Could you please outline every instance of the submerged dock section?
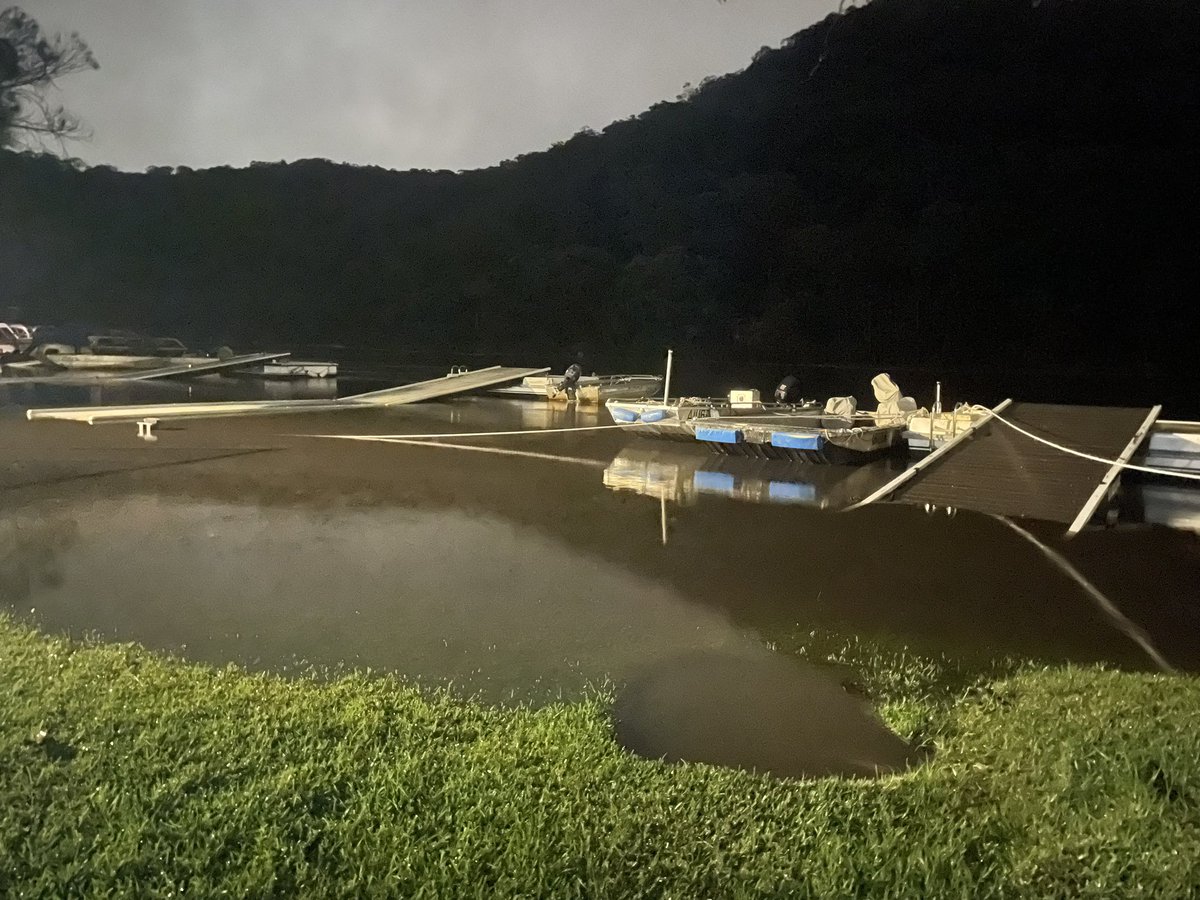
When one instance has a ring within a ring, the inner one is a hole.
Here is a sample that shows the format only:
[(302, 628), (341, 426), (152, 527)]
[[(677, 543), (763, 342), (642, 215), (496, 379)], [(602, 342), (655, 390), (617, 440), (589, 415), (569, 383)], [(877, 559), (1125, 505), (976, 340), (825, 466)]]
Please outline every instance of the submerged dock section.
[(198, 362), (191, 362), (151, 369), (143, 372), (138, 372), (120, 375), (119, 381), (143, 381), (215, 373), (257, 363), (268, 362), (283, 359), (291, 355), (286, 352), (271, 352), (219, 358)]
[[(1004, 420), (984, 423), (969, 439), (950, 449), (938, 461), (904, 482), (896, 484), (890, 494), (893, 499), (908, 503), (970, 509), (1010, 518), (1031, 518), (1067, 524), (1071, 533), (1083, 528), (1117, 489), (1121, 465), (1137, 453), (1160, 409), (1014, 403), (996, 415)], [(1050, 443), (1088, 454), (1105, 461), (1088, 459), (1056, 449)], [(1018, 427), (1040, 440), (1017, 431)]]
[(536, 369), (493, 366), (470, 371), (457, 371), (439, 378), (331, 400), (285, 400), (205, 402), (120, 406), (98, 406), (28, 409), (25, 416), (31, 421), (48, 419), (80, 422), (93, 425), (101, 423), (136, 422), (148, 419), (210, 418), (390, 407), (464, 393), (547, 372), (546, 367)]

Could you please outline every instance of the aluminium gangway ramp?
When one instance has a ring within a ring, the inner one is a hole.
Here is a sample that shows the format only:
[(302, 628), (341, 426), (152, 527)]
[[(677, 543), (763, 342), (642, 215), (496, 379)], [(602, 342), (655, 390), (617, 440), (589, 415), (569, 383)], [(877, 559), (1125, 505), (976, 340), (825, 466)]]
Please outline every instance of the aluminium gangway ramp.
[[(1116, 488), (1121, 466), (1074, 456), (1028, 437), (1001, 421), (989, 421), (965, 442), (949, 450), (940, 460), (895, 489), (893, 499), (907, 503), (974, 510), (1010, 518), (1031, 518), (1070, 525), (1069, 532), (1079, 532)], [(998, 414), (1039, 438), (1107, 460), (1127, 461), (1143, 441), (1160, 409), (1015, 403)]]
[(434, 379), (336, 399), (196, 402), (183, 403), (28, 409), (25, 416), (31, 421), (48, 419), (82, 422), (92, 425), (109, 422), (135, 422), (147, 419), (157, 420), (225, 417), (357, 409), (384, 408), (450, 396), (548, 372), (550, 367), (532, 368), (492, 366), (487, 368), (454, 373)]
[(269, 352), (210, 359), (200, 362), (192, 362), (166, 366), (135, 373), (113, 377), (112, 380), (129, 381), (143, 381), (213, 373), (258, 363), (282, 359), (291, 355), (287, 352)]

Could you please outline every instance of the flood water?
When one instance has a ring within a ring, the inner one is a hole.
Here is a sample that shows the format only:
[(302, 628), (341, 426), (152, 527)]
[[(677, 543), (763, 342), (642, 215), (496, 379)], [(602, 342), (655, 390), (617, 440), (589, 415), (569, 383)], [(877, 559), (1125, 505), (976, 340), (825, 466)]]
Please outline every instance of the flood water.
[[(885, 460), (862, 467), (821, 467), (713, 457), (703, 447), (663, 443), (614, 430), (494, 438), (440, 437), (433, 446), (344, 440), (317, 435), (442, 434), (607, 424), (606, 412), (476, 396), (394, 409), (162, 423), (153, 444), (137, 439), (134, 426), (24, 421), (25, 406), (176, 400), (182, 389), (0, 385), (0, 605), (50, 632), (95, 633), (200, 660), (272, 670), (360, 667), (391, 671), (499, 701), (576, 697), (601, 684), (644, 684), (672, 660), (737, 659), (753, 670), (814, 633), (869, 639), (968, 662), (1009, 656), (1154, 669), (1200, 670), (1200, 541), (1194, 531), (1140, 525), (1092, 532), (1064, 542), (1061, 527), (1022, 521), (1021, 530), (963, 510), (952, 517), (896, 504), (837, 512), (893, 477), (905, 461)], [(264, 386), (206, 379), (192, 397), (261, 395)], [(726, 681), (724, 664), (713, 663), (713, 684)], [(311, 385), (332, 396), (334, 384)]]
[(832, 775), (868, 777), (899, 772), (921, 762), (924, 755), (887, 729), (862, 700), (851, 695), (829, 670), (776, 653), (754, 659), (708, 651), (696, 652), (656, 662), (631, 681), (618, 697), (613, 711), (618, 741), (641, 755), (673, 761), (692, 761), (764, 771), (778, 776), (813, 777)]

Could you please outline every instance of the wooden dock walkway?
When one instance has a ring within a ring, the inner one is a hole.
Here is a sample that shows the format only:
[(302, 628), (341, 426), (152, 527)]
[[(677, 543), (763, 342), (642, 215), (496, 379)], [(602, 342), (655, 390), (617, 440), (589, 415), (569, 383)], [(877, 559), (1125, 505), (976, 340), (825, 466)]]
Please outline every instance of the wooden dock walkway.
[(532, 368), (491, 366), (483, 369), (455, 371), (446, 376), (336, 399), (227, 401), (28, 409), (25, 416), (30, 420), (60, 420), (81, 422), (93, 425), (100, 423), (137, 422), (143, 420), (209, 418), (357, 409), (386, 408), (456, 395), (548, 372), (548, 367)]
[[(1002, 422), (990, 421), (968, 440), (949, 450), (942, 459), (897, 488), (891, 497), (902, 502), (970, 509), (1006, 517), (1037, 519), (1068, 524), (1072, 533), (1083, 527), (1116, 488), (1120, 468), (1063, 453), (1017, 432)], [(1144, 438), (1159, 410), (1146, 408), (1101, 407), (1015, 403), (1001, 413), (1003, 418), (1046, 440), (1109, 460), (1129, 459)]]

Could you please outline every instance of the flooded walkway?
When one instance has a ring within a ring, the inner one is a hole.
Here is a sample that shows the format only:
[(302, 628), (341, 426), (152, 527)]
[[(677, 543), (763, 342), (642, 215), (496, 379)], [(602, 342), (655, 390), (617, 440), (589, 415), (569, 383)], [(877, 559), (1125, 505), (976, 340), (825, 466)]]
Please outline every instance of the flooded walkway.
[[(23, 422), (4, 413), (0, 429), (0, 605), (53, 631), (94, 632), (211, 662), (231, 661), (262, 669), (356, 666), (395, 671), (494, 698), (572, 696), (606, 680), (627, 681), (667, 658), (693, 651), (755, 655), (811, 631), (858, 636), (964, 660), (1010, 655), (1154, 669), (1157, 663), (1080, 586), (1006, 525), (979, 514), (929, 515), (915, 506), (883, 505), (843, 514), (832, 513), (886, 482), (903, 462), (883, 461), (871, 467), (801, 467), (713, 457), (702, 448), (668, 446), (615, 431), (439, 441), (439, 446), (322, 440), (310, 435), (333, 433), (451, 433), (603, 424), (599, 412), (476, 397), (400, 410), (164, 424), (154, 445), (136, 439), (134, 427)], [(1194, 533), (1146, 527), (1087, 533), (1068, 543), (1035, 523), (1024, 525), (1072, 562), (1175, 668), (1200, 671), (1200, 543)]]

